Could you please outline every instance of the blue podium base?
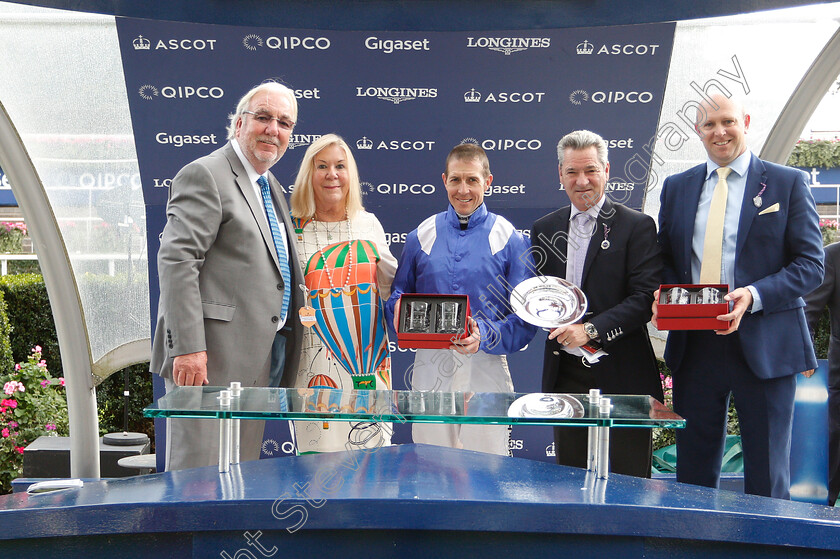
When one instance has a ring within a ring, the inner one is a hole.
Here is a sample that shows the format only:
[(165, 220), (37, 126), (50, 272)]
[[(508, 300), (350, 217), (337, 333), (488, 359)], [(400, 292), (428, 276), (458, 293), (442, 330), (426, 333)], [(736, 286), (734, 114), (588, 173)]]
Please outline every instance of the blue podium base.
[(613, 475), (608, 481), (596, 480), (584, 470), (534, 461), (424, 445), (399, 445), (366, 452), (346, 452), (247, 462), (222, 475), (213, 467), (86, 483), (82, 489), (36, 495), (16, 494), (0, 497), (0, 537), (4, 551), (17, 557), (93, 557), (116, 551), (121, 558), (148, 557), (242, 558), (325, 554), (348, 557), (458, 557), (579, 553), (594, 557), (739, 557), (835, 557), (840, 547), (840, 511), (825, 506), (776, 500), (661, 481)]

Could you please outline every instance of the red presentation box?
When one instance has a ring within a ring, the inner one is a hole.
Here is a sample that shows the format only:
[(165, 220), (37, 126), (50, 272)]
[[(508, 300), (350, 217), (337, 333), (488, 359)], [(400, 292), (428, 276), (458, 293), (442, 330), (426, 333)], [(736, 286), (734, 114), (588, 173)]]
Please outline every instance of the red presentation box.
[[(660, 286), (659, 294), (657, 323), (659, 330), (724, 330), (730, 327), (730, 322), (717, 320), (717, 316), (729, 312), (729, 305), (722, 297), (729, 292), (727, 284), (665, 284)], [(667, 302), (670, 290), (675, 287), (684, 289), (688, 292), (689, 304), (672, 304)], [(717, 303), (703, 303), (699, 301), (700, 291), (705, 288), (714, 288), (719, 290), (721, 302)]]
[(470, 314), (468, 295), (426, 294), (403, 294), (400, 298), (400, 311), (398, 319), (398, 345), (403, 348), (448, 349), (454, 339), (462, 339), (469, 335), (468, 325)]

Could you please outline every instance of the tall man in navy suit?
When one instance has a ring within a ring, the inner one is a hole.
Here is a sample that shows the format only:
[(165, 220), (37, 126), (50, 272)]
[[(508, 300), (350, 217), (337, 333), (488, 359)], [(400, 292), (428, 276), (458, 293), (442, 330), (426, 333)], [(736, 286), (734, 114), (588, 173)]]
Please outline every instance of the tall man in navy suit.
[[(674, 376), (674, 410), (687, 420), (686, 429), (677, 430), (677, 481), (711, 487), (718, 487), (730, 392), (734, 396), (742, 435), (745, 493), (789, 499), (789, 460), (796, 373), (814, 370), (816, 360), (805, 317), (803, 296), (818, 286), (823, 278), (823, 250), (814, 201), (803, 172), (761, 160), (749, 151), (745, 142), (751, 119), (740, 103), (721, 95), (710, 96), (698, 111), (695, 127), (709, 156), (707, 162), (665, 180), (661, 196), (659, 241), (665, 262), (665, 283), (728, 283), (730, 312), (717, 318), (731, 322), (729, 329), (718, 331), (671, 331), (664, 356)], [(712, 242), (707, 231), (721, 228), (723, 236)], [(657, 294), (653, 308), (655, 323)]]

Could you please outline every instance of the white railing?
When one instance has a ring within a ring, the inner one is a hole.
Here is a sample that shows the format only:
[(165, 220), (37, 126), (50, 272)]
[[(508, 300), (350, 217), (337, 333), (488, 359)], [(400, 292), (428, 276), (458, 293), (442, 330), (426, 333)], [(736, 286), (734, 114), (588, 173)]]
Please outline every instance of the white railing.
[[(108, 274), (113, 277), (116, 272), (116, 262), (121, 261), (127, 261), (130, 255), (124, 254), (113, 253), (111, 254), (102, 254), (70, 255), (71, 262), (76, 261), (107, 261), (108, 265)], [(37, 254), (20, 254), (0, 253), (0, 275), (4, 276), (8, 274), (8, 263), (11, 261), (38, 261)], [(131, 255), (132, 261), (138, 261), (145, 260), (145, 254), (141, 255)]]

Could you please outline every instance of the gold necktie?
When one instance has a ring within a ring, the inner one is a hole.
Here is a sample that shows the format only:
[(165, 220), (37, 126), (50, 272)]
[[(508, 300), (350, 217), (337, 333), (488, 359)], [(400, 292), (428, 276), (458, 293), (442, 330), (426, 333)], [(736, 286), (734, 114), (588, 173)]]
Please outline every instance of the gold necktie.
[(717, 173), (719, 178), (712, 195), (705, 233), (700, 279), (700, 284), (717, 284), (721, 281), (722, 258), (722, 249), (724, 222), (728, 190), (728, 185), (726, 178), (732, 170), (727, 167), (719, 167)]

